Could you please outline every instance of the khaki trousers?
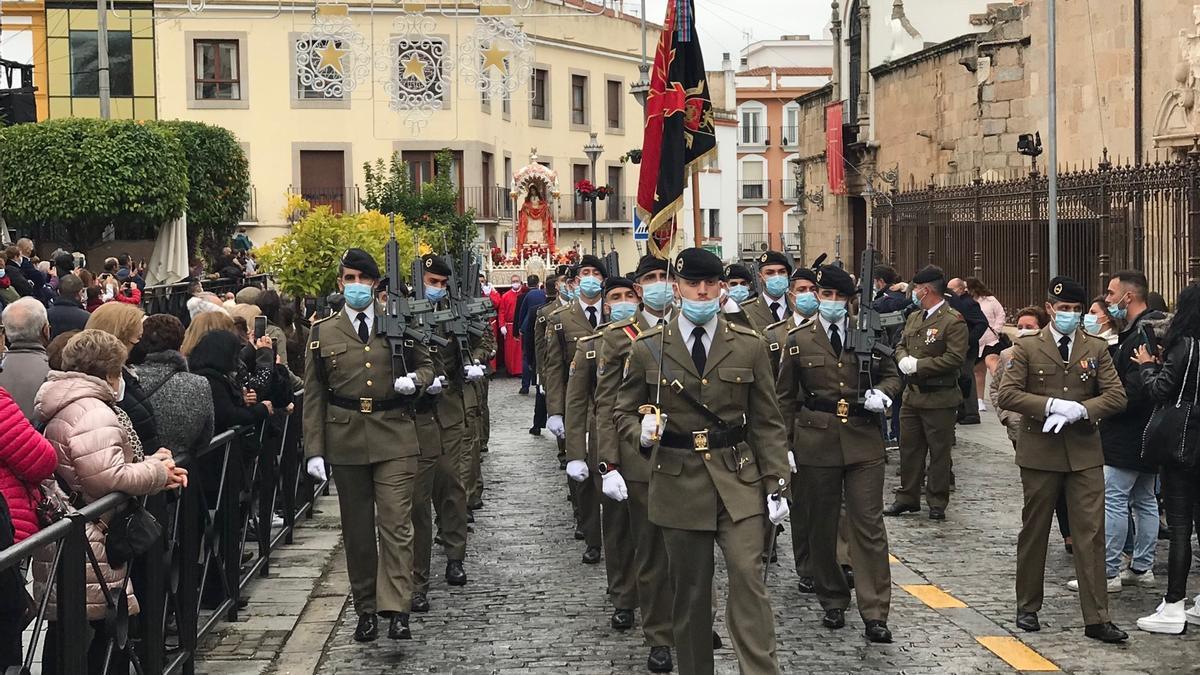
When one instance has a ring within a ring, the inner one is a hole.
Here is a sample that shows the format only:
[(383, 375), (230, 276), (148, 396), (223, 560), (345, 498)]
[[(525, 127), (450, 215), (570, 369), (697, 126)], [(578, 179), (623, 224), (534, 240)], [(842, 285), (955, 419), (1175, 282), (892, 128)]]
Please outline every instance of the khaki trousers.
[(636, 542), (631, 523), (629, 500), (618, 502), (604, 496), (601, 490), (602, 478), (596, 472), (594, 480), (600, 494), (602, 513), (602, 536), (609, 595), (614, 607), (618, 609), (635, 609), (638, 605), (638, 587), (635, 554)]
[(333, 479), (337, 487), (348, 572), (356, 611), (359, 615), (370, 613), (388, 614), (409, 611), (412, 591), (413, 543), (411, 507), (419, 459), (415, 456), (364, 465), (333, 465)]
[(674, 642), (672, 631), (672, 597), (667, 556), (662, 530), (650, 521), (648, 515), (649, 483), (627, 480), (629, 519), (635, 545), (634, 563), (637, 581), (637, 599), (641, 612), (643, 634), (649, 646), (672, 646)]
[(415, 488), (413, 510), (414, 536), (414, 562), (413, 579), (415, 592), (428, 593), (433, 542), (433, 511), (436, 510), (447, 561), (461, 561), (465, 559), (467, 539), (466, 498), (458, 469), (466, 438), (466, 428), (463, 423), (441, 430), (443, 449), (441, 456), (420, 458)]
[[(793, 555), (797, 577), (813, 577), (810, 561), (809, 530), (811, 517), (807, 499), (791, 499), (789, 516)], [(843, 506), (837, 530), (836, 554), (839, 565), (851, 565), (846, 534), (846, 514)], [(767, 536), (769, 546), (771, 530), (775, 527), (768, 522)], [(798, 472), (793, 483), (798, 485), (801, 479)], [(798, 467), (799, 472), (804, 467)]]
[(1022, 526), (1017, 543), (1017, 563), (1016, 592), (1019, 612), (1039, 612), (1043, 604), (1045, 566), (1049, 533), (1059, 492), (1065, 490), (1076, 575), (1079, 582), (1079, 597), (1085, 624), (1106, 623), (1109, 619), (1105, 571), (1105, 524), (1103, 467), (1096, 467), (1076, 472), (1055, 472), (1021, 467), (1020, 471), (1024, 495)]
[[(919, 507), (922, 481), (926, 483), (925, 493), (927, 506), (944, 508), (948, 505), (952, 463), (951, 451), (955, 440), (956, 408), (919, 409), (904, 405), (901, 409), (900, 422), (901, 487), (896, 496), (896, 503)], [(929, 467), (926, 476), (926, 458), (927, 454)]]
[(774, 620), (764, 581), (761, 553), (764, 514), (733, 522), (725, 510), (718, 516), (717, 531), (684, 530), (661, 527), (667, 552), (673, 592), (673, 628), (679, 673), (690, 675), (711, 675), (714, 671), (712, 640), (712, 616), (714, 561), (714, 543), (721, 547), (729, 578), (725, 617), (742, 675), (778, 674)]

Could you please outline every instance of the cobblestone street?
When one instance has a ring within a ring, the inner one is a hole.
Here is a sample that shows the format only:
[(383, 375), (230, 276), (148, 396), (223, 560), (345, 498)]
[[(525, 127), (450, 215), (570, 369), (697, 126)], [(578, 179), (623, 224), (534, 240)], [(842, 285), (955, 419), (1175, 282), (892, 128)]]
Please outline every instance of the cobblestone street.
[[(930, 673), (1001, 672), (1058, 668), (1070, 672), (1199, 672), (1200, 637), (1153, 636), (1136, 630), (1134, 621), (1154, 609), (1165, 586), (1166, 542), (1160, 542), (1156, 588), (1131, 588), (1111, 597), (1113, 620), (1132, 635), (1126, 646), (1106, 646), (1084, 638), (1077, 597), (1064, 586), (1074, 571), (1055, 530), (1052, 534), (1042, 632), (1028, 635), (1014, 628), (1015, 543), (1020, 514), (1020, 488), (1011, 448), (990, 412), (982, 426), (963, 428), (955, 455), (957, 485), (944, 524), (931, 523), (923, 513), (887, 520), (893, 557), (892, 645), (869, 645), (861, 636), (862, 624), (852, 606), (845, 630), (830, 631), (820, 627), (818, 601), (797, 591), (787, 536), (780, 537), (779, 563), (771, 569), (770, 588), (776, 618), (780, 662), (784, 672), (885, 672)], [(581, 565), (582, 544), (573, 539), (564, 476), (558, 469), (549, 432), (538, 439), (527, 434), (534, 399), (517, 395), (515, 380), (499, 380), (492, 387), (493, 434), (484, 465), (486, 507), (477, 513), (467, 562), (470, 584), (450, 591), (440, 576), (445, 562), (435, 553), (431, 614), (414, 615), (412, 642), (377, 641), (363, 646), (353, 642), (354, 614), (348, 602), (317, 667), (319, 673), (644, 673), (646, 652), (638, 629), (622, 634), (609, 628), (603, 565)], [(718, 652), (718, 672), (736, 672), (735, 657), (729, 648)], [(897, 480), (889, 467), (887, 501)], [(994, 645), (1016, 668), (983, 644)], [(727, 639), (726, 629), (719, 621), (717, 631)]]

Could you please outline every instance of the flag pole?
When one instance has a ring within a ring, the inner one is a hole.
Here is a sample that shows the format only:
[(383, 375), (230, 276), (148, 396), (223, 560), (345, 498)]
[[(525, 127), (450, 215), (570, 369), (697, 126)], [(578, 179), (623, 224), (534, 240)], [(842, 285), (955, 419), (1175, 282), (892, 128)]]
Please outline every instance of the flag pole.
[(701, 218), (701, 211), (699, 199), (699, 169), (697, 168), (692, 172), (691, 179), (691, 194), (693, 217), (694, 245), (697, 247), (702, 247), (703, 237), (703, 224)]

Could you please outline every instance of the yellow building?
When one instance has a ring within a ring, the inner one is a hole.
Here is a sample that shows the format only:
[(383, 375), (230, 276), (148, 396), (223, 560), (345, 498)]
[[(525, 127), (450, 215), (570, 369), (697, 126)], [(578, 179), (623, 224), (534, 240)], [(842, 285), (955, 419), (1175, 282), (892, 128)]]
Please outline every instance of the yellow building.
[[(17, 63), (33, 65), (36, 107), (38, 121), (46, 118), (47, 105), (46, 94), (47, 89), (46, 72), (47, 63), (45, 47), (46, 15), (43, 0), (0, 0), (0, 59)], [(14, 75), (14, 81), (9, 81), (6, 77), (0, 78), (0, 88), (15, 88), (21, 86), (18, 77)]]
[[(602, 248), (607, 251), (611, 237), (627, 267), (636, 259), (631, 234), (638, 167), (618, 161), (623, 154), (642, 145), (642, 110), (629, 88), (640, 76), (642, 32), (639, 19), (580, 1), (517, 0), (481, 14), (478, 5), (361, 4), (264, 8), (264, 2), (210, 1), (192, 13), (186, 5), (156, 4), (157, 117), (209, 122), (232, 130), (242, 142), (250, 162), (254, 196), (246, 218), (256, 243), (284, 232), (283, 208), (289, 191), (345, 211), (363, 208), (364, 164), (400, 151), (416, 184), (430, 180), (435, 153), (446, 147), (454, 154), (452, 177), (461, 188), (461, 208), (474, 210), (486, 236), (502, 248), (511, 245), (510, 177), (533, 155), (558, 173), (562, 196), (555, 205), (560, 248), (577, 243), (590, 250), (590, 213), (573, 199), (573, 184), (591, 173), (584, 147), (593, 131), (605, 148), (597, 164), (597, 183), (613, 185), (617, 197), (600, 204)], [(657, 43), (657, 26), (649, 25), (648, 45)]]

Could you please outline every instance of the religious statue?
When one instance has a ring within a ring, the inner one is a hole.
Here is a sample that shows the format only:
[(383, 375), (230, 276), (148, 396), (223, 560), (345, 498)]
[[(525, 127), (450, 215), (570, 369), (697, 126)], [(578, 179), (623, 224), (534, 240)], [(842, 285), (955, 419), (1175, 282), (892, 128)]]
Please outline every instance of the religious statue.
[(527, 243), (544, 243), (551, 252), (555, 247), (555, 240), (553, 216), (549, 208), (549, 203), (544, 199), (541, 187), (536, 183), (531, 182), (519, 212), (517, 236), (517, 249), (519, 250)]

